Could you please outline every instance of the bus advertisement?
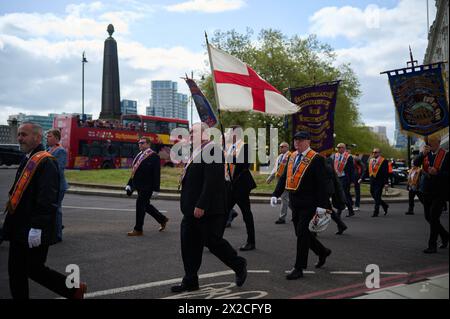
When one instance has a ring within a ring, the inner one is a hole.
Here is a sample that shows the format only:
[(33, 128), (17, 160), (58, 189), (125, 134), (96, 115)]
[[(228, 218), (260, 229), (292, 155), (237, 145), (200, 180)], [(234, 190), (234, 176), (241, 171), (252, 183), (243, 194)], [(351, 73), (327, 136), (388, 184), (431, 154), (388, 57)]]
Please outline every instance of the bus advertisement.
[(147, 137), (151, 139), (153, 149), (159, 153), (162, 166), (175, 166), (170, 159), (170, 149), (174, 142), (169, 140), (171, 130), (177, 128), (188, 128), (190, 123), (186, 120), (138, 115), (122, 115), (121, 120), (112, 121), (94, 120), (82, 122), (78, 116), (68, 115), (60, 115), (55, 117), (53, 127), (61, 130), (61, 144), (67, 151), (68, 156), (66, 168), (73, 169), (127, 168), (131, 167), (133, 159), (139, 152), (137, 141), (141, 137)]

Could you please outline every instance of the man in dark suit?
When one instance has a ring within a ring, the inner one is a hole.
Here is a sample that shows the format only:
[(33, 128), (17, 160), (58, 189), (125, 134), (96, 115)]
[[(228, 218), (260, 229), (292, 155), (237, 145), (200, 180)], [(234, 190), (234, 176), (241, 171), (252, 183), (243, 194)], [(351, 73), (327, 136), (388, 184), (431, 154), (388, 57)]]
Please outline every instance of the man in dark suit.
[(321, 214), (325, 213), (331, 209), (327, 187), (326, 163), (324, 158), (319, 154), (310, 148), (310, 133), (305, 131), (299, 131), (294, 136), (294, 146), (296, 151), (292, 153), (284, 172), (280, 178), (271, 199), (271, 206), (275, 205), (279, 196), (286, 190), (289, 191), (289, 201), (291, 206), (293, 217), (293, 222), (297, 239), (297, 252), (294, 268), (286, 277), (289, 281), (303, 277), (303, 269), (307, 268), (309, 248), (319, 257), (319, 261), (314, 267), (319, 268), (324, 265), (327, 257), (331, 254), (331, 250), (323, 246), (316, 237), (312, 235), (309, 229), (309, 224), (316, 212)]
[(241, 210), (246, 227), (247, 233), (247, 240), (245, 244), (239, 248), (242, 251), (246, 251), (255, 249), (255, 231), (253, 215), (251, 210), (250, 197), (250, 192), (257, 187), (250, 170), (250, 162), (251, 162), (248, 145), (242, 140), (242, 128), (239, 126), (232, 126), (231, 136), (230, 134), (231, 146), (227, 149), (226, 168), (228, 184), (228, 208), (229, 215), (227, 223), (229, 226), (234, 216), (232, 215), (232, 208), (237, 204)]
[(208, 126), (203, 123), (197, 123), (192, 126), (191, 139), (201, 140), (193, 151), (188, 161), (185, 165), (181, 179), (181, 196), (180, 205), (183, 216), (180, 233), (181, 241), (181, 250), (185, 273), (182, 283), (171, 288), (172, 292), (194, 291), (199, 289), (198, 276), (198, 271), (201, 265), (203, 249), (205, 245), (216, 256), (236, 273), (236, 285), (240, 287), (244, 284), (247, 276), (246, 260), (238, 255), (231, 245), (223, 237), (224, 222), (226, 213), (226, 200), (224, 168), (221, 146), (209, 141), (209, 137), (206, 133)]
[(447, 248), (449, 240), (449, 232), (444, 228), (440, 222), (440, 217), (442, 213), (445, 202), (448, 201), (449, 185), (449, 156), (447, 151), (440, 147), (440, 137), (429, 137), (427, 143), (418, 157), (418, 164), (423, 166), (421, 181), (419, 189), (422, 194), (422, 200), (426, 219), (430, 226), (430, 235), (428, 244), (428, 248), (423, 251), (428, 254), (437, 252), (437, 240), (440, 235), (442, 242), (440, 248)]
[(160, 159), (157, 153), (150, 148), (151, 139), (144, 137), (138, 141), (140, 151), (133, 161), (132, 170), (132, 175), (125, 189), (128, 195), (130, 196), (135, 188), (138, 193), (138, 197), (136, 201), (136, 222), (133, 231), (127, 233), (128, 236), (143, 236), (143, 226), (146, 212), (152, 216), (160, 225), (159, 231), (163, 231), (165, 228), (168, 221), (168, 218), (158, 211), (150, 202), (151, 197), (160, 191)]
[[(332, 157), (334, 168), (344, 191), (346, 199), (346, 205), (349, 212), (347, 216), (348, 217), (354, 216), (353, 205), (353, 201), (350, 192), (350, 186), (353, 181), (354, 169), (353, 157), (346, 149), (346, 145), (343, 143), (339, 143), (337, 146), (338, 153), (332, 155)], [(342, 210), (338, 209), (337, 213), (340, 217)]]
[[(388, 187), (388, 180), (389, 176), (388, 167), (388, 161), (381, 156), (381, 152), (379, 148), (374, 148), (372, 153), (372, 157), (369, 161), (367, 170), (365, 172), (365, 176), (370, 176), (370, 192), (375, 202), (375, 206), (374, 211), (372, 217), (378, 217), (379, 213), (379, 209), (381, 205), (384, 211), (384, 215), (387, 215), (388, 211), (389, 205), (382, 200), (382, 195), (383, 189)], [(360, 178), (358, 184), (362, 182), (363, 178)]]
[(66, 284), (67, 277), (49, 268), (45, 265), (50, 245), (56, 244), (56, 216), (58, 204), (60, 179), (57, 160), (46, 151), (41, 143), (43, 134), (42, 129), (39, 125), (29, 122), (25, 122), (18, 128), (18, 141), (22, 150), (26, 155), (19, 167), (12, 187), (9, 193), (9, 198), (7, 206), (7, 214), (4, 225), (4, 240), (10, 240), (8, 269), (11, 294), (14, 299), (29, 299), (29, 293), (28, 278), (64, 297), (82, 299), (87, 288), (86, 283), (78, 283), (78, 288), (69, 288)]

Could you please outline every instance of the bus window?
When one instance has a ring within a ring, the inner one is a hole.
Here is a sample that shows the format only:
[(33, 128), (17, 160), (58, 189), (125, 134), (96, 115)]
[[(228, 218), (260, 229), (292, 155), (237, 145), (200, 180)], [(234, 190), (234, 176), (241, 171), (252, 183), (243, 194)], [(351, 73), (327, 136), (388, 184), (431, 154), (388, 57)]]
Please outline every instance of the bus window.
[(160, 134), (170, 134), (169, 125), (169, 123), (167, 122), (157, 122), (156, 129), (155, 133)]
[(93, 141), (89, 146), (89, 157), (98, 157), (103, 155), (103, 148), (98, 141)]
[(131, 143), (125, 142), (120, 144), (120, 155), (121, 157), (125, 157), (132, 158), (136, 156), (139, 151), (138, 146), (136, 143)]
[(189, 129), (189, 125), (184, 123), (177, 123), (177, 127), (182, 128)]
[(79, 155), (81, 156), (88, 157), (89, 155), (89, 146), (85, 140), (80, 140), (79, 143)]
[(156, 123), (152, 120), (146, 120), (142, 122), (144, 126), (143, 130), (148, 133), (158, 133), (156, 132), (157, 128)]

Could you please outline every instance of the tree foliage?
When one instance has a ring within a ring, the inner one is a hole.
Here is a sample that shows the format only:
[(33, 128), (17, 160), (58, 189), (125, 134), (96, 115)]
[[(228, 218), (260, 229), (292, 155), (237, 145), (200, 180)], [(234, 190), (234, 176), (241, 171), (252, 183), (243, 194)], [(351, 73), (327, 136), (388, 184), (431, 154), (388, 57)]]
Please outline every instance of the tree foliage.
[[(358, 108), (358, 100), (361, 93), (359, 81), (349, 64), (336, 65), (336, 52), (327, 44), (321, 43), (314, 34), (304, 38), (298, 36), (287, 37), (279, 31), (271, 29), (264, 29), (258, 34), (256, 42), (253, 38), (253, 32), (250, 28), (243, 35), (233, 30), (224, 32), (216, 31), (211, 41), (212, 44), (234, 56), (251, 66), (259, 75), (270, 83), (281, 92), (287, 92), (287, 88), (293, 88), (337, 80), (341, 80), (335, 113), (335, 125), (336, 143), (341, 142), (358, 145), (353, 152), (368, 153), (374, 147), (379, 147), (383, 149), (386, 156), (398, 158), (401, 154), (379, 139), (377, 135), (370, 131), (361, 120)], [(278, 117), (249, 112), (222, 112), (221, 121), (224, 127), (228, 127), (233, 124), (240, 124), (243, 128), (252, 127), (279, 127), (279, 140), (291, 140), (291, 126), (285, 127), (285, 117)], [(216, 107), (211, 74), (205, 74), (201, 87), (213, 106)]]

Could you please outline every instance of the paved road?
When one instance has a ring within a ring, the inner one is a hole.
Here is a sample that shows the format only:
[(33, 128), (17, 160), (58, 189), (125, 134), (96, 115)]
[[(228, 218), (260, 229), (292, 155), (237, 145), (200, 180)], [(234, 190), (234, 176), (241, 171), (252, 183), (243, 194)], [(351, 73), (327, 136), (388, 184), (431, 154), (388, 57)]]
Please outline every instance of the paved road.
[[(135, 200), (91, 196), (67, 195), (64, 201), (64, 241), (50, 249), (47, 265), (63, 273), (68, 264), (77, 264), (80, 268), (82, 280), (88, 282), (91, 298), (204, 298), (208, 297), (221, 298), (230, 297), (253, 298), (338, 298), (362, 295), (365, 290), (366, 266), (373, 263), (380, 267), (382, 283), (393, 284), (448, 272), (448, 249), (433, 255), (424, 255), (421, 250), (426, 247), (428, 228), (421, 210), (417, 208), (417, 215), (405, 217), (406, 204), (392, 204), (389, 214), (375, 219), (370, 217), (372, 207), (364, 204), (357, 216), (344, 219), (350, 229), (342, 236), (336, 236), (334, 223), (319, 237), (333, 252), (323, 269), (313, 269), (317, 258), (311, 252), (308, 272), (302, 280), (288, 281), (284, 278), (285, 271), (293, 267), (296, 241), (291, 224), (279, 225), (273, 224), (279, 214), (268, 205), (256, 204), (252, 206), (255, 217), (257, 250), (240, 254), (248, 258), (249, 277), (243, 288), (234, 287), (234, 274), (206, 250), (200, 272), (202, 276), (200, 283), (203, 288), (199, 294), (177, 295), (170, 293), (170, 285), (183, 276), (183, 269), (180, 252), (179, 229), (181, 214), (175, 201), (154, 201), (155, 206), (165, 211), (170, 220), (166, 231), (159, 234), (157, 223), (147, 215), (143, 238), (128, 238), (125, 233), (133, 228)], [(7, 265), (8, 242), (0, 245), (0, 298), (10, 298), (8, 286)], [(245, 226), (240, 215), (231, 228), (226, 230), (225, 236), (236, 249), (245, 241)], [(15, 170), (0, 170), (0, 206), (4, 207), (7, 192), (14, 177)], [(56, 298), (55, 294), (31, 282), (30, 290), (32, 298)], [(448, 215), (444, 214), (442, 220), (448, 230)]]

